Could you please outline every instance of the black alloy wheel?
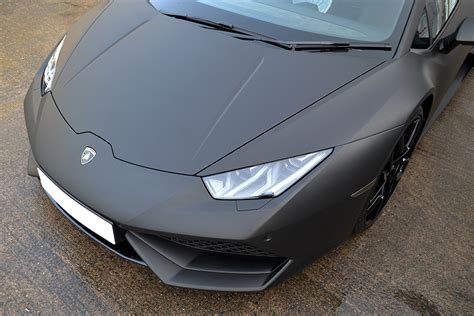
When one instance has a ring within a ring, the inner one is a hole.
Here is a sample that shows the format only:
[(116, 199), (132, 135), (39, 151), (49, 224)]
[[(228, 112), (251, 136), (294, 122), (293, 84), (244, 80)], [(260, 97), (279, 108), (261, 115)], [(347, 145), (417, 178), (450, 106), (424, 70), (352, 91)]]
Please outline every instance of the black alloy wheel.
[(364, 210), (358, 220), (354, 229), (355, 234), (370, 227), (377, 219), (382, 212), (389, 199), (392, 195), (397, 185), (401, 179), (409, 163), (413, 153), (422, 133), (424, 126), (425, 118), (421, 107), (416, 110), (411, 122), (407, 127), (395, 146), (374, 186), (370, 197)]

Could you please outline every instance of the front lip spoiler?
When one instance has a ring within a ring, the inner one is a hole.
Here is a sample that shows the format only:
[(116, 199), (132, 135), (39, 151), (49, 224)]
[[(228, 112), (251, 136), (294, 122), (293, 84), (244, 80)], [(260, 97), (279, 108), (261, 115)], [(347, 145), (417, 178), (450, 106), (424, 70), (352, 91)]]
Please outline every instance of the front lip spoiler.
[(250, 292), (261, 291), (276, 283), (276, 281), (293, 263), (293, 259), (282, 257), (260, 257), (241, 255), (222, 254), (199, 250), (176, 244), (157, 237), (128, 231), (125, 235), (126, 238), (137, 252), (145, 261), (150, 269), (158, 276), (163, 283), (178, 287), (202, 290), (237, 292)]
[[(98, 244), (122, 258), (142, 266), (148, 266), (165, 284), (179, 287), (196, 289), (201, 290), (212, 290), (236, 292), (252, 292), (264, 290), (275, 282), (288, 268), (292, 264), (293, 260), (289, 259), (285, 259), (275, 270), (267, 274), (268, 276), (262, 284), (237, 287), (233, 284), (242, 277), (244, 282), (254, 283), (249, 278), (257, 278), (260, 274), (242, 272), (236, 273), (208, 271), (198, 269), (194, 271), (186, 267), (182, 267), (154, 249), (137, 237), (141, 236), (129, 231), (126, 234), (126, 240), (116, 245), (112, 245), (105, 240), (88, 229), (74, 219), (45, 191), (46, 194), (53, 204), (70, 222)], [(177, 274), (181, 272), (186, 273), (186, 277), (176, 280), (168, 275), (170, 269), (178, 271)], [(203, 277), (208, 280), (225, 278), (216, 284), (209, 284), (199, 279)], [(151, 260), (152, 266), (146, 263), (135, 250), (136, 249), (149, 260)], [(196, 280), (200, 280), (200, 282), (194, 283)]]
[(156, 236), (141, 234), (133, 231), (125, 230), (115, 225), (125, 237), (120, 243), (114, 245), (92, 231), (79, 222), (64, 210), (46, 190), (44, 191), (53, 204), (67, 219), (84, 233), (102, 246), (120, 257), (140, 265), (147, 266), (167, 285), (204, 290), (210, 290), (240, 292), (251, 292), (263, 290), (274, 283), (293, 263), (293, 259), (282, 257), (273, 257), (227, 254), (190, 247), (175, 243)]

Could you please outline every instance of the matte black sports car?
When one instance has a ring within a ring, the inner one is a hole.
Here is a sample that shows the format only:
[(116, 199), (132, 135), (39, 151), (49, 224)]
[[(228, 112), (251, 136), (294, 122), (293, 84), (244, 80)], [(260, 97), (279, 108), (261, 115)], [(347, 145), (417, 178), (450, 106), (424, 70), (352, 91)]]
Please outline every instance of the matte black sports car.
[(115, 0), (94, 8), (67, 32), (37, 73), (25, 100), (25, 114), (31, 148), (28, 173), (39, 178), (44, 189), (61, 212), (87, 234), (121, 256), (149, 266), (166, 284), (184, 287), (229, 291), (257, 291), (279, 282), (345, 240), (373, 224), (394, 191), (421, 136), (449, 102), (472, 66), (472, 46), (474, 42), (474, 1), (463, 0)]

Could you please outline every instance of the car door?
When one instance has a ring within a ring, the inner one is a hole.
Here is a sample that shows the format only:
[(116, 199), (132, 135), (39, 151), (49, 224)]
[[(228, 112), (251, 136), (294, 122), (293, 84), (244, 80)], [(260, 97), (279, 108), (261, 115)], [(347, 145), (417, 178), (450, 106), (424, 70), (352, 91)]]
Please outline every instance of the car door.
[(460, 77), (464, 75), (464, 71), (463, 66), (471, 49), (470, 47), (459, 45), (453, 45), (453, 40), (457, 30), (466, 17), (473, 15), (474, 0), (426, 0), (426, 3), (423, 14), (419, 22), (415, 38), (413, 44), (413, 51), (425, 57), (425, 66), (424, 68), (432, 81), (435, 88), (434, 101), (435, 111), (434, 115), (437, 116), (448, 103), (456, 91), (460, 83)]

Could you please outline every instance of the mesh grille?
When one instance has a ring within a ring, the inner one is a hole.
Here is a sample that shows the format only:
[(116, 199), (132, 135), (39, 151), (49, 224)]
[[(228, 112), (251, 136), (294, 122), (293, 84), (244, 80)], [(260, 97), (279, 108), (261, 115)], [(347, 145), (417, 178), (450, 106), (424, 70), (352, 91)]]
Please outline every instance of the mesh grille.
[(243, 243), (239, 242), (225, 241), (217, 241), (198, 239), (191, 239), (173, 236), (160, 236), (163, 238), (172, 242), (186, 246), (202, 250), (216, 252), (231, 254), (245, 255), (256, 256), (275, 257), (279, 257), (279, 256), (269, 252), (262, 250), (250, 245)]

